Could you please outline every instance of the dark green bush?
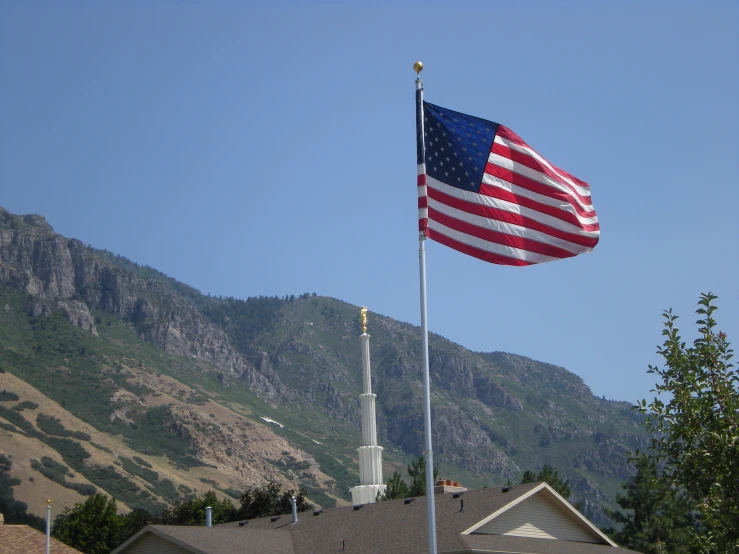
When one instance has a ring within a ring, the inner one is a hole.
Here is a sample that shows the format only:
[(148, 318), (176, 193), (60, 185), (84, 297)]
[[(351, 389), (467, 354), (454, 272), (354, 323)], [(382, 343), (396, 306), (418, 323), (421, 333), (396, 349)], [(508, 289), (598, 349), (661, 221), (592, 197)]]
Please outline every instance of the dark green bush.
[(93, 485), (80, 483), (76, 483), (66, 482), (65, 487), (76, 491), (80, 494), (84, 496), (90, 496), (96, 494), (97, 488)]
[(33, 469), (39, 472), (49, 479), (63, 485), (66, 483), (66, 477), (69, 473), (69, 469), (63, 464), (57, 462), (48, 456), (44, 456), (41, 460), (32, 459), (30, 464)]
[(148, 468), (152, 468), (153, 467), (150, 463), (143, 459), (137, 456), (133, 456), (133, 460), (137, 463), (144, 466)]
[(111, 450), (103, 445), (93, 442), (90, 442), (91, 445), (100, 450), (108, 453), (113, 454), (112, 450)]
[(35, 431), (33, 425), (17, 412), (0, 405), (0, 416), (20, 428), (26, 431)]
[(12, 410), (20, 412), (26, 409), (34, 409), (38, 408), (39, 405), (33, 402), (29, 401), (23, 401), (18, 404), (14, 406), (13, 406)]
[(139, 476), (148, 482), (154, 484), (159, 480), (159, 476), (157, 472), (142, 466), (136, 463), (132, 460), (123, 456), (118, 456), (123, 468), (132, 475)]
[(19, 399), (18, 395), (11, 391), (3, 390), (1, 391), (0, 392), (0, 401), (15, 401)]
[(38, 428), (47, 434), (63, 437), (69, 437), (73, 435), (73, 433), (65, 428), (59, 419), (53, 416), (47, 416), (46, 414), (40, 413), (37, 417), (36, 421)]

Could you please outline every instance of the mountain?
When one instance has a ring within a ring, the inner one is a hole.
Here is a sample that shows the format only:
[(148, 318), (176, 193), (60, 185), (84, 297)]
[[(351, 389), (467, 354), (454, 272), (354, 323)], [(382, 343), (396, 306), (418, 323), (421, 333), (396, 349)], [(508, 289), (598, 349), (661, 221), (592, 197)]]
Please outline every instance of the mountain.
[[(313, 501), (325, 507), (349, 501), (348, 488), (358, 483), (355, 449), (360, 444), (358, 397), (361, 391), (358, 308), (339, 300), (310, 294), (242, 299), (210, 297), (151, 268), (56, 234), (41, 215), (16, 216), (0, 208), (0, 371), (0, 388), (10, 392), (0, 399), (1, 453), (13, 454), (13, 471), (22, 479), (17, 498), (26, 499), (43, 484), (75, 501), (80, 492), (63, 484), (86, 484), (114, 495), (128, 506), (162, 507), (196, 492), (216, 487), (227, 495), (273, 479), (307, 488)], [(628, 403), (596, 398), (579, 377), (559, 367), (504, 352), (476, 353), (433, 333), (429, 338), (434, 448), (440, 473), (474, 488), (517, 480), (523, 471), (549, 463), (569, 479), (573, 494), (594, 521), (606, 522), (602, 506), (611, 505), (621, 482), (631, 475), (626, 453), (647, 444), (638, 417)], [(373, 313), (369, 327), (380, 440), (385, 447), (386, 477), (423, 451), (423, 423), (419, 328)]]

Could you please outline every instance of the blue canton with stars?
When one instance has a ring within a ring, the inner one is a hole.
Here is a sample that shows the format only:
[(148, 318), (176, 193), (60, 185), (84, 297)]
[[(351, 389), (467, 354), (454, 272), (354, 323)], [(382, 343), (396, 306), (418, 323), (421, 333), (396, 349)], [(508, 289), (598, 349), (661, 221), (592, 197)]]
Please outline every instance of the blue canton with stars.
[(478, 192), (497, 129), (499, 124), (424, 102), (424, 119), (426, 174), (431, 177), (448, 185), (468, 191)]

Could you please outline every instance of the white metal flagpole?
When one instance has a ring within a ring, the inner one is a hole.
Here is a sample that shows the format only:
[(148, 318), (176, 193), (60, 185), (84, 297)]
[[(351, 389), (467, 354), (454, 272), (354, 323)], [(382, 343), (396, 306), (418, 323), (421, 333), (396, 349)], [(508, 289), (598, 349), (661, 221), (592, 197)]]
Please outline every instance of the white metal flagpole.
[(51, 506), (50, 508), (51, 499), (47, 499), (46, 516), (46, 525), (45, 550), (46, 554), (50, 554), (50, 540), (51, 518)]
[[(428, 349), (428, 335), (426, 289), (425, 233), (422, 229), (419, 235), (419, 266), (420, 288), (421, 322), (423, 383), (424, 391), (424, 424), (425, 444), (424, 448), (426, 477), (427, 510), (429, 543), (429, 554), (437, 554), (435, 514), (435, 507), (431, 426), (430, 387)], [(414, 67), (417, 74), (416, 85), (416, 120), (417, 142), (417, 159), (419, 179), (418, 185), (425, 186), (425, 154), (424, 133), (423, 102), (423, 84), (419, 77), (424, 65), (420, 62), (415, 62)], [(421, 175), (424, 181), (421, 185)]]

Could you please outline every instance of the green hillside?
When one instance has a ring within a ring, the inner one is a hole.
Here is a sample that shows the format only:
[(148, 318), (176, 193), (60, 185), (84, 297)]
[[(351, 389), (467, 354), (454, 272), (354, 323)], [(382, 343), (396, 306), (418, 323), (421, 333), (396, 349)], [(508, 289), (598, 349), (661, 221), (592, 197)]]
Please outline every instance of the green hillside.
[[(0, 259), (0, 367), (28, 383), (76, 417), (139, 454), (166, 464), (174, 473), (158, 480), (127, 458), (104, 468), (85, 460), (92, 443), (72, 436), (54, 435), (20, 421), (16, 410), (0, 407), (0, 423), (32, 435), (58, 451), (68, 466), (130, 506), (164, 506), (188, 495), (194, 480), (176, 484), (178, 477), (198, 474), (202, 484), (214, 479), (224, 491), (262, 482), (267, 475), (306, 486), (314, 501), (327, 506), (350, 499), (348, 489), (358, 482), (355, 448), (359, 445), (359, 395), (361, 390), (358, 307), (334, 299), (308, 294), (243, 299), (209, 297), (151, 268), (56, 235), (43, 218), (0, 213), (0, 235), (5, 235)], [(611, 505), (621, 482), (631, 475), (626, 453), (646, 444), (637, 416), (627, 403), (597, 399), (579, 377), (561, 368), (510, 353), (475, 353), (434, 334), (430, 340), (434, 448), (441, 475), (474, 488), (518, 480), (523, 471), (549, 464), (570, 480), (573, 496), (593, 520), (604, 522), (603, 505)], [(378, 428), (385, 455), (387, 477), (423, 451), (419, 328), (377, 314), (369, 313), (374, 390), (377, 394)], [(264, 457), (253, 444), (256, 436), (276, 453)]]

